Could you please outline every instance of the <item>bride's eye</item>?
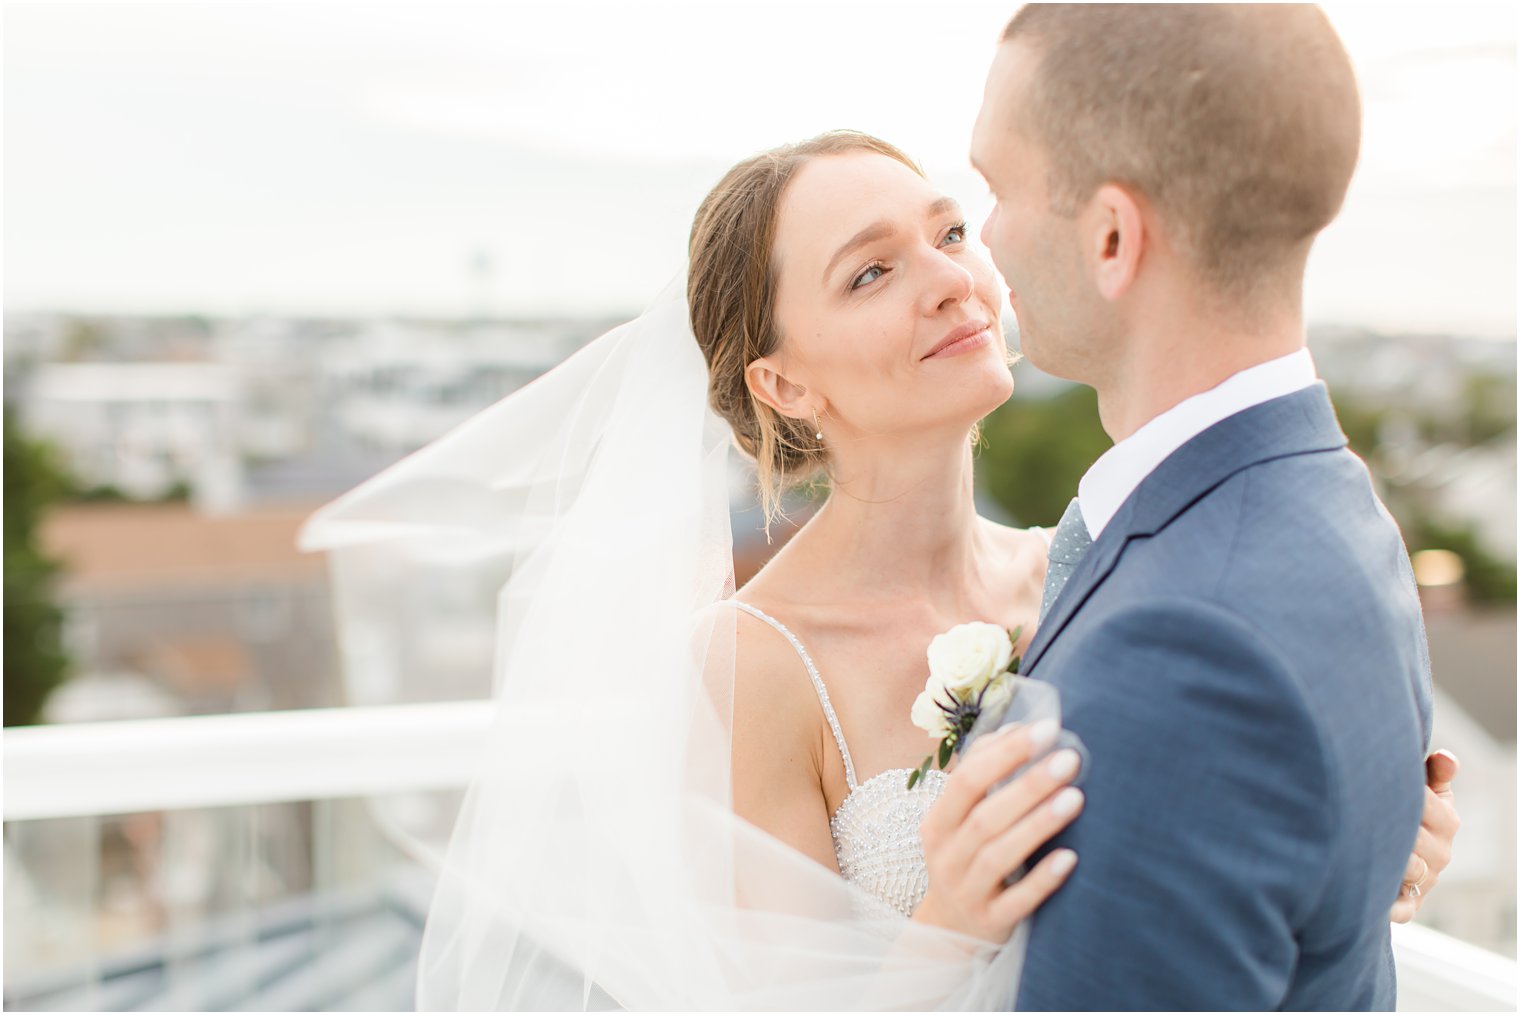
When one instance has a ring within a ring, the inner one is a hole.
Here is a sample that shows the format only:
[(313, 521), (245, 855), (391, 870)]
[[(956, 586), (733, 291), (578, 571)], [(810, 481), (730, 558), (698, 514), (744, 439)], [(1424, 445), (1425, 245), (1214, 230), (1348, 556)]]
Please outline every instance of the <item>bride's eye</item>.
[(966, 239), (967, 225), (965, 221), (951, 227), (947, 232), (943, 242), (946, 243), (964, 243)]
[(885, 268), (879, 264), (871, 264), (852, 280), (849, 289), (853, 291), (875, 280), (885, 274)]

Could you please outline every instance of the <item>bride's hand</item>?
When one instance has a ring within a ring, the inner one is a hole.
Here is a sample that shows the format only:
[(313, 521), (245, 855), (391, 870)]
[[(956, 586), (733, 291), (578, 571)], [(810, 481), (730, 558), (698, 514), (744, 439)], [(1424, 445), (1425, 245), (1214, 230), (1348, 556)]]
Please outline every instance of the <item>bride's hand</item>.
[(1007, 940), (1013, 930), (1062, 884), (1076, 863), (1076, 854), (1068, 849), (1055, 850), (1009, 888), (1004, 882), (1038, 847), (1072, 821), (1083, 806), (1081, 790), (1066, 786), (1078, 769), (1078, 756), (1068, 748), (1058, 751), (1005, 786), (988, 795), (992, 786), (1052, 744), (1059, 730), (1053, 719), (1025, 727), (1009, 728), (976, 741), (947, 778), (943, 793), (923, 818), (921, 830), (930, 887), (912, 917), (916, 921), (936, 925), (999, 944)]
[(1393, 922), (1406, 923), (1412, 920), (1428, 894), (1435, 886), (1451, 859), (1453, 842), (1460, 825), (1451, 785), (1459, 769), (1458, 760), (1450, 751), (1441, 750), (1430, 755), (1426, 762), (1428, 780), (1421, 826), (1406, 871), (1399, 897), (1391, 909), (1390, 918)]

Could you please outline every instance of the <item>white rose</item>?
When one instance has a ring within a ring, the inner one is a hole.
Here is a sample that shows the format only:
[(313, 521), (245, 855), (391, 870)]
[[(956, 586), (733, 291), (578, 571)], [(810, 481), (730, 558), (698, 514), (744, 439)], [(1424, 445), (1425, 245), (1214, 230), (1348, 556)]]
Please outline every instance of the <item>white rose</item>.
[(981, 719), (990, 725), (999, 722), (1013, 698), (1012, 679), (998, 679), (990, 683), (982, 694), (980, 714)]
[(931, 678), (930, 685), (916, 698), (911, 710), (911, 719), (914, 724), (938, 740), (948, 734), (946, 713), (936, 703), (937, 686)]
[(933, 639), (927, 652), (932, 683), (936, 681), (952, 692), (959, 700), (969, 700), (995, 676), (1007, 669), (1011, 661), (1014, 647), (1007, 631), (996, 625), (983, 622), (973, 622), (959, 625)]

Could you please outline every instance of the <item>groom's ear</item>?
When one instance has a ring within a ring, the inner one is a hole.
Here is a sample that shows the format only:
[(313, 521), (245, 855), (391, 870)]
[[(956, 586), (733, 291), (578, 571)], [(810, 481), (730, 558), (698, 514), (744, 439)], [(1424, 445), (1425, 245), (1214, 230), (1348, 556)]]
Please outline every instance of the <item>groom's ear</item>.
[(1127, 293), (1135, 280), (1146, 245), (1149, 239), (1139, 202), (1129, 190), (1117, 184), (1103, 184), (1095, 193), (1089, 205), (1084, 240), (1099, 292), (1108, 301), (1117, 301)]
[(779, 365), (770, 357), (763, 357), (750, 363), (746, 370), (746, 382), (754, 397), (783, 416), (796, 419), (810, 418), (817, 407), (813, 404), (816, 399), (810, 397), (806, 388), (789, 380), (779, 369)]

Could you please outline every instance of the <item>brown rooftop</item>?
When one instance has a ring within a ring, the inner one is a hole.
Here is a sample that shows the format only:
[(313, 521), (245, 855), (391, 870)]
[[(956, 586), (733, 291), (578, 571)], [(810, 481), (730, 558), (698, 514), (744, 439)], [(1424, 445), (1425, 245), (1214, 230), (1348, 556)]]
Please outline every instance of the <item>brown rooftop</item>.
[(40, 537), (48, 553), (64, 562), (64, 587), (74, 592), (107, 592), (175, 586), (222, 586), (262, 582), (319, 581), (325, 574), (325, 556), (298, 552), (295, 543), (297, 530), (313, 508), (291, 508), (221, 516), (203, 515), (182, 504), (109, 504), (60, 507), (48, 513)]

